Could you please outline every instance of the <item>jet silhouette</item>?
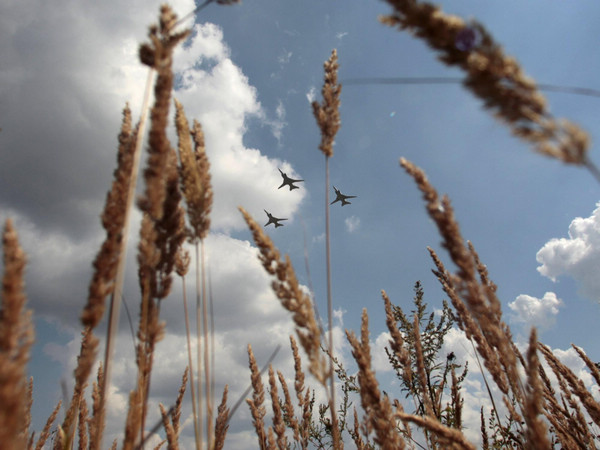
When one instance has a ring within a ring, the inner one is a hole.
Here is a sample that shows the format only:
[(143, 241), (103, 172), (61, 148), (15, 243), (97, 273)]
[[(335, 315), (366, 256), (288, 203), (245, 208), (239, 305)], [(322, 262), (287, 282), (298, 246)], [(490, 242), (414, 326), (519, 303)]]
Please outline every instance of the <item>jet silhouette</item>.
[(283, 182), (279, 187), (278, 189), (285, 186), (285, 185), (289, 185), (289, 189), (290, 191), (294, 189), (298, 189), (300, 188), (292, 183), (301, 182), (305, 181), (300, 179), (299, 180), (293, 179), (287, 176), (287, 174), (283, 172), (278, 168), (283, 178)]
[(342, 207), (347, 204), (352, 204), (347, 199), (351, 198), (355, 198), (358, 196), (351, 196), (342, 194), (334, 185), (333, 187), (334, 189), (336, 194), (336, 198), (331, 204), (335, 203), (339, 201), (340, 201)]
[(279, 221), (287, 220), (287, 218), (277, 218), (265, 210), (264, 210), (267, 215), (269, 219), (268, 222), (264, 225), (265, 227), (270, 224), (273, 223), (275, 227), (275, 228), (283, 226), (283, 224), (280, 224)]

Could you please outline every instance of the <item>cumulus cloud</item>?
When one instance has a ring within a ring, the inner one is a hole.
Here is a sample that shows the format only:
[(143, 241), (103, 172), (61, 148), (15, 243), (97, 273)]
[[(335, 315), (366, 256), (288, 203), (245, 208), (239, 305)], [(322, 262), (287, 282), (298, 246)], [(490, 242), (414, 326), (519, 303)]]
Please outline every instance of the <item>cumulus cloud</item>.
[(537, 253), (536, 258), (540, 265), (537, 270), (543, 275), (555, 281), (561, 276), (569, 276), (576, 280), (579, 286), (580, 292), (591, 300), (600, 301), (600, 279), (597, 275), (597, 268), (600, 263), (600, 204), (598, 204), (592, 215), (586, 218), (577, 217), (571, 222), (568, 232), (568, 238), (555, 238), (546, 243)]
[[(251, 117), (261, 118), (266, 125), (272, 126), (274, 134), (280, 139), (284, 124), (285, 110), (281, 103), (276, 110), (277, 118), (273, 121), (266, 119), (255, 88), (250, 85), (247, 78), (229, 57), (230, 52), (224, 43), (222, 29), (212, 24), (199, 24), (194, 27), (192, 42), (180, 51), (183, 56), (180, 60), (176, 57), (176, 68), (182, 78), (175, 95), (183, 104), (189, 117), (199, 120), (202, 124), (206, 140), (206, 150), (210, 160), (214, 192), (214, 202), (212, 222), (214, 228), (226, 230), (240, 229), (246, 227), (236, 207), (243, 206), (255, 217), (264, 215), (263, 210), (276, 211), (275, 215), (293, 216), (305, 194), (303, 189), (286, 192), (276, 189), (281, 180), (277, 167), (284, 167), (292, 173), (291, 166), (284, 162), (266, 157), (259, 149), (246, 148), (243, 144), (243, 136), (246, 129), (246, 120)], [(203, 53), (208, 48), (208, 54)]]
[(372, 365), (374, 370), (378, 373), (383, 373), (392, 371), (393, 369), (390, 363), (387, 355), (385, 351), (386, 348), (389, 347), (389, 343), (391, 336), (389, 332), (383, 332), (376, 337), (375, 341), (371, 343), (371, 352), (373, 360)]
[(541, 299), (531, 296), (523, 294), (518, 296), (515, 300), (508, 305), (513, 312), (511, 319), (514, 323), (526, 324), (531, 327), (535, 327), (541, 331), (545, 331), (552, 328), (556, 320), (556, 316), (559, 312), (559, 308), (564, 303), (552, 292), (546, 292)]
[(37, 317), (53, 318), (62, 326), (78, 327), (79, 317), (90, 279), (92, 262), (99, 247), (102, 237), (101, 233), (96, 233), (85, 240), (78, 239), (52, 227), (46, 227), (42, 224), (36, 223), (12, 208), (0, 211), (0, 223), (4, 224), (5, 220), (10, 218), (16, 228), (20, 244), (27, 256), (27, 267), (25, 278), (29, 305)]

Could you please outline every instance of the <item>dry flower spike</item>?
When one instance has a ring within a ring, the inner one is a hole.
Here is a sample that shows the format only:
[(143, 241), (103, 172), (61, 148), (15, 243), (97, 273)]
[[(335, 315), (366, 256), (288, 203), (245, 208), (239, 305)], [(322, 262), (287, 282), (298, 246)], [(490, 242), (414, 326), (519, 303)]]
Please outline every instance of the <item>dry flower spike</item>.
[(440, 8), (429, 3), (412, 0), (386, 0), (394, 9), (393, 14), (381, 17), (382, 23), (404, 30), (423, 40), (438, 53), (438, 58), (446, 65), (457, 66), (465, 72), (464, 86), (484, 101), (484, 107), (488, 109), (499, 119), (508, 125), (513, 134), (532, 144), (536, 151), (570, 164), (585, 165), (599, 181), (600, 174), (587, 156), (589, 137), (580, 127), (564, 119), (556, 119), (550, 113), (543, 95), (537, 88), (534, 80), (527, 76), (514, 58), (505, 54), (502, 48), (492, 37), (483, 25), (475, 21), (466, 24), (462, 18), (442, 12)]

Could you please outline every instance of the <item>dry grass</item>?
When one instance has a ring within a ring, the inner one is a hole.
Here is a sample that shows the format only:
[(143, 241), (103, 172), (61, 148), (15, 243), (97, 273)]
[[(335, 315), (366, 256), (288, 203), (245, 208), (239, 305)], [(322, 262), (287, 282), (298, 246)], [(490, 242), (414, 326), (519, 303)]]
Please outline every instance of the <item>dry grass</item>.
[[(589, 141), (587, 134), (571, 122), (556, 119), (550, 114), (545, 98), (537, 88), (534, 80), (527, 76), (514, 58), (505, 54), (500, 46), (482, 24), (475, 21), (466, 22), (460, 17), (443, 13), (438, 7), (426, 2), (410, 0), (386, 0), (393, 8), (393, 14), (381, 18), (382, 23), (404, 30), (423, 40), (438, 53), (438, 58), (445, 64), (459, 67), (465, 74), (464, 85), (475, 95), (483, 100), (485, 106), (499, 119), (507, 124), (515, 135), (531, 143), (537, 151), (545, 155), (559, 159), (567, 163), (584, 165), (589, 163), (587, 156)], [(470, 48), (461, 48), (456, 42), (467, 28), (479, 35), (478, 41)]]
[[(425, 306), (419, 298), (411, 319), (382, 292), (386, 322), (390, 334), (388, 357), (409, 400), (405, 403), (382, 391), (373, 368), (369, 336), (367, 310), (363, 310), (360, 337), (345, 331), (358, 370), (349, 376), (333, 353), (329, 236), (329, 217), (327, 211), (328, 341), (326, 345), (312, 300), (300, 286), (289, 257), (283, 257), (263, 229), (243, 208), (239, 208), (259, 249), (259, 260), (272, 279), (272, 287), (282, 306), (291, 313), (300, 347), (306, 354), (309, 372), (327, 394), (326, 405), (315, 404), (316, 392), (308, 384), (296, 338), (289, 337), (294, 366), (293, 394), (283, 374), (269, 365), (266, 389), (250, 344), (248, 350), (252, 395), (247, 401), (260, 448), (308, 448), (318, 446), (340, 449), (351, 439), (356, 448), (476, 448), (464, 434), (462, 383), (468, 373), (448, 355), (445, 360), (437, 355), (446, 333), (455, 322), (473, 344), (494, 409), (486, 425), (485, 411), (481, 408), (481, 441), (484, 448), (597, 448), (600, 406), (583, 382), (542, 343), (533, 329), (525, 356), (516, 347), (509, 327), (503, 320), (497, 289), (472, 244), (463, 238), (448, 196), (440, 196), (422, 170), (403, 158), (401, 164), (423, 195), (427, 212), (435, 224), (456, 271), (449, 271), (431, 248), (435, 274), (454, 309), (443, 307), (448, 326), (425, 320)], [(160, 316), (161, 303), (170, 294), (173, 270), (182, 278), (189, 362), (173, 407), (160, 406), (165, 442), (170, 449), (178, 449), (186, 385), (190, 383), (196, 448), (224, 449), (231, 416), (226, 386), (216, 415), (213, 404), (214, 345), (206, 292), (204, 240), (209, 233), (213, 191), (201, 125), (195, 120), (191, 129), (182, 104), (174, 100), (178, 144), (176, 153), (167, 137), (173, 86), (172, 51), (189, 33), (174, 31), (179, 20), (168, 6), (162, 6), (158, 24), (150, 27), (149, 42), (140, 47), (140, 60), (156, 73), (144, 178), (145, 190), (137, 205), (143, 214), (138, 251), (138, 270), (141, 301), (136, 346), (137, 382), (129, 397), (122, 448), (141, 448), (149, 435), (146, 422), (156, 346), (165, 332)], [(381, 21), (408, 31), (427, 42), (445, 64), (457, 66), (465, 72), (465, 85), (517, 136), (529, 143), (540, 153), (593, 169), (587, 157), (588, 137), (577, 126), (551, 116), (543, 97), (515, 60), (505, 54), (481, 24), (445, 14), (428, 3), (411, 0), (388, 0), (394, 11)], [(88, 298), (82, 313), (82, 337), (71, 397), (63, 420), (54, 433), (53, 448), (101, 448), (111, 359), (110, 334), (105, 360), (92, 384), (91, 411), (84, 395), (100, 344), (93, 332), (104, 315), (106, 297), (111, 297), (111, 317), (117, 317), (125, 246), (135, 184), (143, 126), (134, 127), (129, 107), (124, 107), (116, 169), (101, 219), (107, 235), (96, 257)], [(42, 448), (50, 437), (61, 403), (56, 406), (36, 442), (30, 428), (34, 383), (25, 376), (34, 330), (24, 294), (25, 257), (10, 219), (2, 231), (4, 266), (0, 315), (0, 440), (3, 448)], [(329, 162), (340, 123), (339, 111), (341, 88), (337, 80), (337, 54), (335, 49), (326, 63), (322, 102), (311, 105), (321, 133), (320, 149), (326, 157), (325, 173), (326, 203), (328, 212)], [(197, 360), (193, 361), (185, 279), (191, 259), (183, 245), (186, 238), (196, 249), (196, 316)], [(457, 49), (456, 41), (465, 30), (477, 31), (480, 41), (470, 48)], [(574, 348), (599, 386), (600, 370), (579, 347)], [(344, 397), (336, 403), (335, 375)], [(360, 401), (361, 412), (352, 408), (351, 393)], [(267, 426), (267, 390), (273, 425)], [(502, 402), (496, 402), (491, 385), (500, 393)], [(503, 405), (506, 415), (501, 419), (496, 403)], [(405, 411), (412, 400), (415, 411)]]
[(26, 368), (30, 355), (30, 350), (34, 340), (33, 328), (31, 320), (31, 312), (25, 308), (26, 299), (24, 288), (24, 274), (26, 262), (26, 257), (20, 246), (17, 234), (10, 219), (5, 224), (2, 236), (4, 274), (2, 280), (2, 302), (0, 310), (0, 441), (8, 448), (24, 448), (28, 440), (30, 416), (28, 397), (31, 397)]
[(328, 348), (330, 358), (329, 373), (329, 390), (328, 394), (333, 433), (333, 447), (342, 447), (343, 443), (338, 433), (339, 428), (338, 424), (333, 363), (333, 307), (331, 273), (331, 244), (329, 200), (329, 161), (333, 154), (333, 148), (336, 136), (341, 124), (339, 109), (340, 105), (341, 86), (338, 82), (338, 63), (337, 52), (334, 48), (330, 57), (324, 64), (324, 81), (322, 89), (323, 100), (321, 104), (316, 101), (312, 102), (313, 113), (321, 132), (321, 141), (319, 148), (325, 156), (325, 184), (326, 252), (327, 290)]

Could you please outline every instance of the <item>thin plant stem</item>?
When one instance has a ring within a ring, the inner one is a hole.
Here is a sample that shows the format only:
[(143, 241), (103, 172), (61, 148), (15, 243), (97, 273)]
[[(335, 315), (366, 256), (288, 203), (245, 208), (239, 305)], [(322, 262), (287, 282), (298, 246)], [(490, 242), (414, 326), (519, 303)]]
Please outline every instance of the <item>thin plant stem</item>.
[(332, 298), (331, 275), (330, 229), (329, 193), (329, 156), (325, 155), (325, 195), (326, 217), (326, 261), (327, 285), (328, 331), (329, 363), (329, 372), (330, 394), (329, 403), (333, 429), (332, 433), (334, 440), (334, 448), (338, 449), (339, 443), (339, 431), (337, 427), (337, 420), (335, 394), (335, 387), (333, 354), (333, 311)]
[(198, 425), (201, 447), (202, 448), (203, 431), (202, 394), (202, 354), (201, 331), (200, 329), (202, 320), (201, 315), (201, 302), (200, 269), (199, 244), (196, 239), (195, 244), (196, 274), (196, 314), (197, 336), (197, 359), (198, 377), (197, 381)]
[(182, 275), (182, 280), (183, 298), (187, 345), (188, 361), (190, 369), (190, 383), (192, 403), (192, 410), (194, 422), (194, 431), (196, 443), (196, 447), (198, 450), (201, 446), (200, 436), (198, 427), (198, 423), (197, 402), (194, 383), (194, 375), (191, 348), (189, 317), (187, 303), (187, 293), (185, 283), (185, 279)]
[(307, 282), (310, 294), (310, 297), (315, 315), (316, 319), (317, 319), (321, 335), (324, 335), (322, 318), (320, 316), (316, 303), (314, 290), (312, 282), (309, 264), (309, 259), (307, 241), (306, 230), (306, 226), (305, 222), (301, 219), (303, 230), (304, 253), (305, 271), (306, 269)]
[[(342, 80), (342, 84), (347, 85), (423, 85), (448, 84), (461, 84), (464, 78), (458, 77), (358, 77), (356, 78), (350, 78)], [(536, 85), (538, 89), (547, 91), (595, 97), (600, 97), (600, 90), (591, 88), (571, 86), (566, 86), (540, 83)]]
[(202, 300), (203, 332), (204, 344), (205, 385), (205, 398), (207, 413), (206, 419), (207, 427), (207, 445), (209, 449), (212, 448), (213, 438), (213, 421), (213, 417), (210, 378), (211, 380), (210, 359), (208, 342), (208, 310), (206, 288), (205, 248), (205, 244), (204, 239), (201, 239), (201, 268)]
[(210, 327), (210, 352), (211, 365), (212, 369), (210, 379), (210, 388), (211, 408), (215, 397), (215, 345), (214, 322), (214, 311), (213, 304), (212, 285), (210, 269), (210, 265), (208, 268), (208, 279), (209, 301)]
[(586, 159), (584, 165), (589, 171), (596, 180), (600, 183), (600, 171), (596, 165), (588, 159)]
[(498, 425), (501, 425), (501, 421), (499, 415), (498, 410), (495, 403), (494, 398), (492, 394), (491, 389), (488, 383), (481, 363), (479, 357), (477, 350), (475, 348), (472, 338), (469, 338), (469, 340), (473, 349), (477, 364), (480, 370), (489, 397), (492, 404), (494, 414), (495, 414)]
[(184, 16), (175, 23), (173, 27), (174, 28), (182, 23), (187, 20), (195, 16), (196, 12), (197, 13), (204, 8), (209, 4), (215, 0), (206, 0), (192, 11)]

